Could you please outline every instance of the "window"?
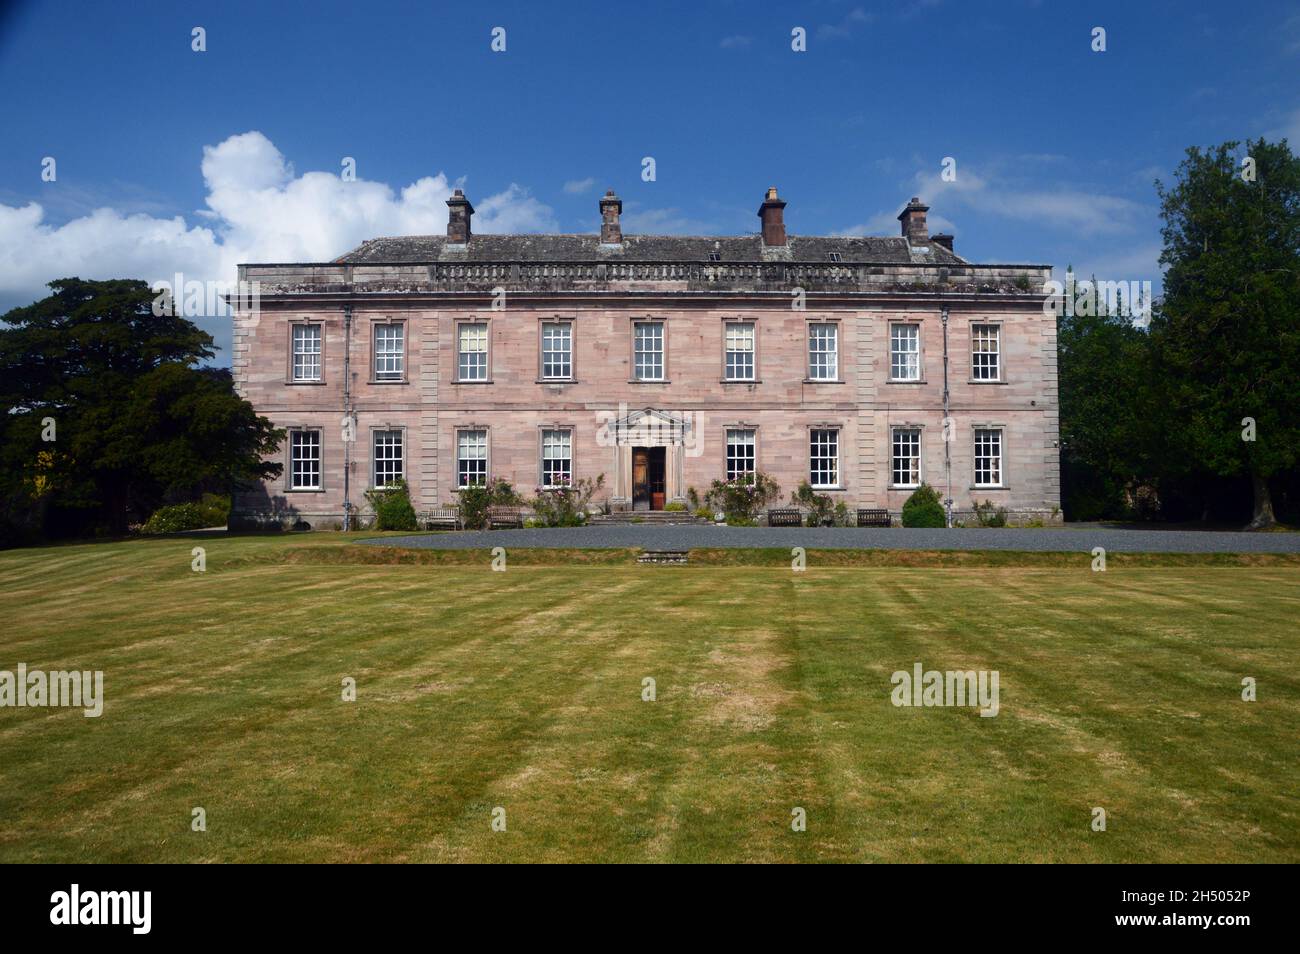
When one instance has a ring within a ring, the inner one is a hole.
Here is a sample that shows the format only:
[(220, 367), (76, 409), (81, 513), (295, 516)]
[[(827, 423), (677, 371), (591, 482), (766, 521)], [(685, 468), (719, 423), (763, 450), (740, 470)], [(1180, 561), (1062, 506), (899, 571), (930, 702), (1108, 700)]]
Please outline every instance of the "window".
[(708, 254), (708, 262), (720, 262), (720, 253), (715, 251), (710, 251)]
[(317, 324), (294, 324), (292, 328), (292, 380), (296, 382), (321, 381), (321, 326)]
[(488, 326), (486, 322), (462, 323), (458, 330), (458, 381), (488, 381)]
[(296, 430), (290, 433), (290, 479), (289, 490), (321, 490), (321, 436), (319, 431)]
[(897, 428), (893, 430), (892, 449), (892, 465), (891, 484), (897, 487), (915, 487), (920, 485), (920, 458), (921, 432), (919, 428)]
[(998, 325), (977, 324), (971, 326), (972, 342), (972, 378), (978, 381), (1000, 381), (1000, 329)]
[(920, 355), (919, 324), (892, 324), (891, 329), (890, 351), (891, 355), (891, 379), (899, 381), (920, 381)]
[(570, 379), (572, 375), (572, 330), (570, 322), (549, 322), (542, 325), (542, 378), (547, 379)]
[(457, 488), (478, 485), (485, 485), (487, 476), (487, 430), (477, 429), (457, 432)]
[(829, 488), (838, 486), (838, 429), (811, 429), (810, 434), (810, 482), (814, 488)]
[(818, 323), (808, 325), (809, 377), (813, 380), (836, 380), (838, 376), (838, 326), (830, 323)]
[(838, 264), (842, 262), (842, 254), (838, 252), (829, 252), (829, 258), (830, 262)]
[(755, 326), (753, 322), (728, 322), (725, 326), (725, 380), (753, 381), (755, 377)]
[(756, 460), (755, 449), (757, 432), (753, 429), (728, 429), (726, 433), (726, 479), (731, 480), (743, 475), (754, 473)]
[(1002, 485), (1002, 431), (998, 429), (975, 429), (975, 485), (982, 487), (995, 487)]
[(375, 430), (373, 434), (373, 487), (382, 488), (403, 479), (404, 473), (403, 434), (402, 430)]
[(572, 432), (568, 429), (543, 429), (541, 438), (542, 448), (542, 487), (557, 487), (570, 485), (572, 481)]
[(634, 327), (634, 365), (635, 379), (645, 381), (661, 381), (664, 377), (664, 327), (662, 322), (635, 322)]
[(374, 355), (373, 359), (374, 377), (375, 381), (400, 381), (404, 379), (404, 327), (400, 322), (390, 324), (378, 324), (374, 326)]

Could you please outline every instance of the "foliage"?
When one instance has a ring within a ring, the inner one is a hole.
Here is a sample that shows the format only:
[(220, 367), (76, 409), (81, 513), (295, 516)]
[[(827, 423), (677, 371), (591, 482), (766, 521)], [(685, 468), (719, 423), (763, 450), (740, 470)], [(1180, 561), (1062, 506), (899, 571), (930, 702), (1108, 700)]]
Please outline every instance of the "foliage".
[(686, 495), (690, 510), (697, 513), (702, 507), (701, 499), (698, 492), (694, 486), (688, 486)]
[(779, 485), (769, 476), (761, 472), (753, 472), (740, 475), (732, 480), (714, 480), (705, 496), (705, 502), (713, 510), (723, 513), (728, 523), (755, 520), (759, 512), (780, 495)]
[(463, 528), (476, 530), (486, 528), (488, 523), (487, 511), (490, 506), (516, 506), (522, 504), (522, 499), (509, 482), (503, 478), (489, 477), (484, 484), (462, 488), (458, 491), (460, 516)]
[(808, 510), (806, 524), (811, 527), (828, 525), (832, 524), (834, 505), (832, 499), (829, 495), (819, 494), (814, 491), (808, 481), (804, 480), (790, 496), (791, 504), (802, 507)]
[(684, 502), (678, 501), (673, 501), (666, 504), (663, 509), (667, 512), (687, 512), (687, 506)]
[(927, 483), (923, 483), (911, 495), (904, 504), (902, 510), (902, 526), (907, 527), (932, 528), (946, 526), (945, 512), (937, 492)]
[(154, 294), (142, 280), (87, 281), (71, 278), (49, 283), (53, 294), (31, 305), (10, 310), (0, 322), (0, 522), (51, 535), (89, 535), (98, 531), (120, 534), (164, 505), (194, 500), (204, 491), (229, 492), (244, 483), (276, 476), (282, 465), (270, 459), (284, 435), (235, 393), (229, 371), (198, 365), (214, 355), (211, 337), (182, 316), (153, 314)]
[(974, 514), (980, 526), (1001, 528), (1007, 526), (1007, 512), (1005, 507), (998, 507), (991, 501), (986, 499), (983, 503), (972, 502)]
[(373, 488), (366, 491), (365, 496), (375, 514), (373, 530), (418, 530), (417, 517), (410, 498), (408, 485), (404, 479), (398, 479), (380, 488)]
[(694, 510), (694, 515), (696, 518), (711, 521), (715, 520), (715, 514), (709, 507), (699, 507)]
[(595, 480), (583, 478), (570, 482), (566, 480), (556, 487), (548, 488), (537, 488), (537, 496), (530, 502), (539, 524), (548, 527), (562, 527), (581, 526), (586, 522), (588, 506), (592, 498), (604, 485), (604, 475), (600, 474)]

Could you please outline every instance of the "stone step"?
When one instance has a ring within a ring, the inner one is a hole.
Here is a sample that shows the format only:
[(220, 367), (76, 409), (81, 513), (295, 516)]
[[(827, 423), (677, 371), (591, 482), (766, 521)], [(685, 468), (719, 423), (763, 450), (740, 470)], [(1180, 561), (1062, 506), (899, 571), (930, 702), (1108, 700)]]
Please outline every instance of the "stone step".
[(709, 523), (686, 512), (658, 511), (621, 511), (616, 513), (596, 515), (588, 521), (592, 524), (686, 524)]
[(688, 563), (688, 550), (645, 549), (637, 558), (637, 563), (654, 564), (668, 564), (683, 565)]

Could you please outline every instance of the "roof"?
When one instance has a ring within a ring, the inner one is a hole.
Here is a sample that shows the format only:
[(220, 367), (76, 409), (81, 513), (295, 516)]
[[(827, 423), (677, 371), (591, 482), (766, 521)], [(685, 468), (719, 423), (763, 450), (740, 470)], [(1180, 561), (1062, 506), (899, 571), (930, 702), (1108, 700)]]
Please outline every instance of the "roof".
[(449, 246), (446, 236), (410, 236), (369, 239), (334, 261), (341, 264), (409, 264), (443, 262), (588, 262), (593, 261), (672, 262), (710, 261), (710, 253), (717, 253), (719, 262), (759, 262), (776, 258), (784, 262), (828, 263), (836, 251), (844, 264), (917, 264), (964, 265), (970, 263), (933, 240), (924, 254), (911, 249), (904, 237), (847, 237), (789, 236), (787, 249), (765, 249), (760, 235), (738, 236), (678, 236), (624, 235), (622, 246), (602, 246), (596, 234), (474, 234), (466, 246)]

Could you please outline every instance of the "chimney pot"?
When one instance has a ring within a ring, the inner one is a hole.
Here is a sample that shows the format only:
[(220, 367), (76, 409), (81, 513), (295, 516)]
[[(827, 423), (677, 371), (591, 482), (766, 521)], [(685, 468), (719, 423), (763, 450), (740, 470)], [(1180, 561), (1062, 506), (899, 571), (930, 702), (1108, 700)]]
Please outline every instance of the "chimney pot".
[(930, 237), (933, 242), (944, 247), (949, 251), (953, 251), (954, 235), (945, 233), (937, 233)]
[(926, 246), (929, 242), (929, 238), (926, 215), (930, 207), (923, 204), (918, 197), (914, 196), (898, 217), (900, 221), (902, 234), (912, 246)]
[(783, 210), (788, 203), (778, 198), (777, 187), (771, 187), (767, 190), (765, 198), (758, 211), (761, 222), (761, 230), (763, 245), (767, 247), (784, 247), (788, 244), (783, 218)]
[(602, 219), (600, 239), (602, 245), (620, 245), (622, 240), (620, 217), (622, 209), (621, 199), (616, 196), (615, 191), (611, 189), (598, 201)]
[(467, 244), (472, 236), (471, 221), (474, 210), (461, 189), (456, 188), (451, 199), (446, 200), (449, 210), (449, 216), (447, 228), (448, 242), (454, 244)]

